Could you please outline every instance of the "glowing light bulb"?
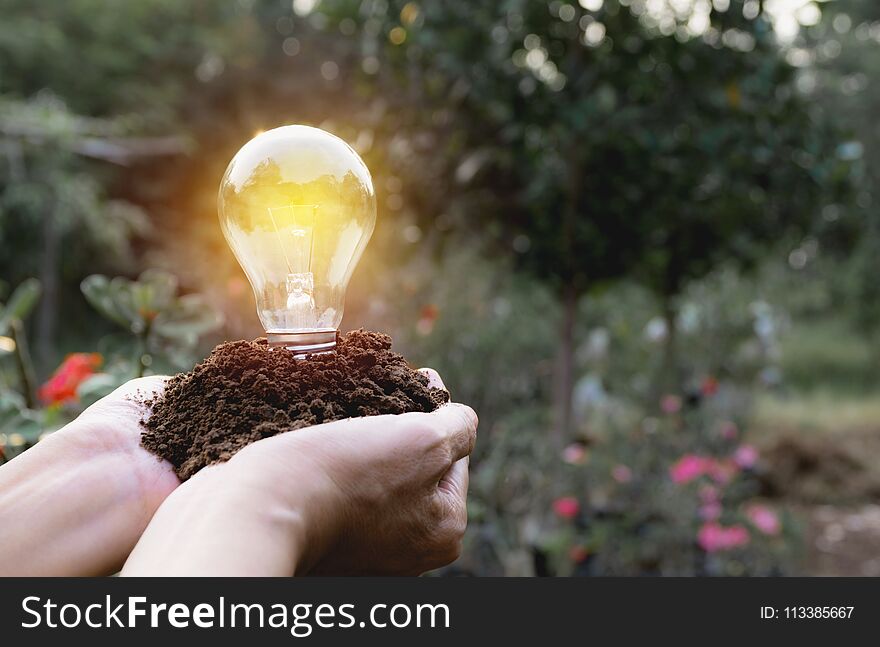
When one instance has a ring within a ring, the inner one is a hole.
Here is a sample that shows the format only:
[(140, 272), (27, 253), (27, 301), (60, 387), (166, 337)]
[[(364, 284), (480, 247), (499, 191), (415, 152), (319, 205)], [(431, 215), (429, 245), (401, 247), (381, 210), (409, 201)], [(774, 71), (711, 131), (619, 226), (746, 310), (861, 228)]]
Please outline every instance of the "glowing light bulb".
[(300, 353), (329, 351), (335, 347), (336, 333), (343, 315), (345, 293), (352, 273), (373, 231), (376, 217), (375, 195), (370, 173), (359, 155), (344, 141), (318, 128), (290, 125), (259, 133), (239, 150), (230, 163), (220, 185), (218, 205), (222, 231), (251, 284), (256, 298), (258, 312), (271, 348), (287, 348)]

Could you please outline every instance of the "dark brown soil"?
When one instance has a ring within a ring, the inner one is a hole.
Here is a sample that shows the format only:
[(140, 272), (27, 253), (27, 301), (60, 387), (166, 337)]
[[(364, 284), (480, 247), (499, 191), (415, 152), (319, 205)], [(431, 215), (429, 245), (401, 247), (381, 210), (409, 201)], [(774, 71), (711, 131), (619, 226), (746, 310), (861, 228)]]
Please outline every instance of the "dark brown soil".
[(812, 437), (792, 434), (782, 436), (761, 452), (770, 468), (761, 474), (763, 494), (769, 497), (782, 498), (804, 504), (836, 504), (857, 505), (866, 500), (877, 501), (880, 496), (880, 476), (867, 457), (875, 456), (878, 448), (877, 436), (873, 429), (864, 433), (854, 432), (839, 433), (832, 437)]
[(177, 375), (170, 379), (162, 397), (145, 403), (152, 408), (143, 423), (142, 445), (147, 449), (172, 463), (179, 477), (184, 481), (205, 466), (227, 460), (246, 445), (266, 437), (312, 425), (358, 416), (432, 411), (450, 399), (446, 391), (428, 387), (427, 377), (409, 367), (402, 356), (391, 351), (391, 337), (380, 333), (358, 330), (339, 337), (336, 353), (316, 355), (298, 360), (288, 351), (269, 351), (265, 340), (229, 342), (217, 346), (207, 358), (190, 372)]

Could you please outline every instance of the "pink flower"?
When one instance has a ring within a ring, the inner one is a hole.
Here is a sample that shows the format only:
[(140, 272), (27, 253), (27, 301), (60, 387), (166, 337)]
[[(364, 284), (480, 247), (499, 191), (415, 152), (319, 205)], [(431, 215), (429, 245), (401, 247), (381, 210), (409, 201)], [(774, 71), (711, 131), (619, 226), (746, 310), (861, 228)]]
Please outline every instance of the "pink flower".
[(733, 460), (741, 469), (748, 469), (753, 467), (757, 462), (759, 455), (757, 449), (751, 445), (744, 444), (737, 448), (733, 456)]
[(574, 497), (568, 496), (556, 499), (552, 505), (554, 512), (562, 519), (570, 520), (576, 517), (581, 509), (578, 500)]
[(720, 495), (718, 488), (710, 484), (706, 484), (700, 487), (699, 494), (700, 500), (704, 503), (711, 503), (718, 502)]
[(693, 454), (686, 454), (679, 459), (670, 469), (670, 475), (673, 481), (678, 484), (685, 484), (705, 474), (711, 460), (705, 457)]
[(748, 530), (740, 524), (726, 527), (721, 525), (716, 521), (707, 521), (699, 528), (697, 539), (699, 545), (704, 551), (711, 553), (733, 549), (747, 545), (750, 540)]
[(730, 421), (723, 421), (720, 426), (718, 432), (721, 437), (726, 440), (731, 440), (735, 439), (738, 435), (738, 429), (736, 424)]
[(660, 402), (661, 412), (668, 414), (674, 414), (680, 412), (682, 405), (682, 401), (680, 397), (672, 394), (667, 394), (662, 397)]
[(564, 448), (562, 455), (563, 461), (569, 464), (576, 465), (583, 464), (586, 460), (586, 454), (587, 454), (585, 446), (581, 443), (573, 443)]
[(739, 470), (739, 466), (734, 461), (728, 460), (723, 460), (709, 459), (706, 472), (717, 484), (724, 485), (730, 482)]
[(720, 518), (722, 511), (722, 507), (720, 503), (716, 502), (709, 502), (702, 505), (699, 512), (701, 518), (705, 521), (714, 521)]
[(628, 483), (632, 480), (632, 471), (628, 466), (621, 464), (613, 466), (611, 473), (613, 479), (619, 483), (623, 484)]
[(755, 503), (746, 507), (745, 513), (751, 523), (761, 532), (767, 535), (775, 536), (780, 534), (782, 527), (781, 522), (776, 512), (766, 505)]

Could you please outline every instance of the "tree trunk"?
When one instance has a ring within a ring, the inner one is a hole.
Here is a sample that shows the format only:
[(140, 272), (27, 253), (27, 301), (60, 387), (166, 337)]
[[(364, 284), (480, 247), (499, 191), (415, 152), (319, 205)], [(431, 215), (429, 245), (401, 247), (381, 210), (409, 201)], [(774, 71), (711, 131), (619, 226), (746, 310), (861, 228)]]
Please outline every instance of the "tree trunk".
[(663, 347), (661, 364), (659, 373), (655, 381), (655, 402), (659, 407), (659, 398), (666, 393), (676, 393), (680, 392), (678, 353), (677, 328), (677, 311), (671, 297), (665, 296), (663, 300), (663, 317), (666, 328), (666, 335)]
[(562, 289), (562, 315), (558, 346), (558, 352), (554, 390), (554, 438), (559, 450), (572, 436), (574, 372), (574, 332), (579, 298), (583, 292), (583, 282), (573, 244), (574, 223), (578, 220), (581, 184), (581, 171), (576, 147), (569, 145), (566, 155), (568, 169), (566, 187), (566, 204), (563, 210), (559, 229), (560, 241), (560, 253), (565, 263), (568, 277)]
[(569, 285), (564, 288), (562, 303), (562, 313), (554, 389), (555, 435), (554, 441), (561, 448), (571, 436), (572, 430), (572, 413), (574, 378), (574, 328), (576, 320), (578, 300), (579, 294), (574, 286)]

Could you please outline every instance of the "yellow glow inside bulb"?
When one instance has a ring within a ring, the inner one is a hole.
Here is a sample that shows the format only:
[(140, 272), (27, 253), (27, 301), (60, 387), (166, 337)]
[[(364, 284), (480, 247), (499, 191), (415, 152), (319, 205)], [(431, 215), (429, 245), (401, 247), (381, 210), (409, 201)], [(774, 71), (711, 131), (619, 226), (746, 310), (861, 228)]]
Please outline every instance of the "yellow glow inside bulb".
[(351, 275), (374, 229), (376, 214), (375, 194), (370, 173), (360, 156), (340, 138), (313, 127), (295, 125), (281, 127), (258, 134), (235, 154), (221, 181), (218, 201), (220, 222), (227, 241), (250, 281), (256, 300), (258, 313), (271, 347), (285, 347), (302, 353), (331, 350), (343, 315), (345, 294)]

